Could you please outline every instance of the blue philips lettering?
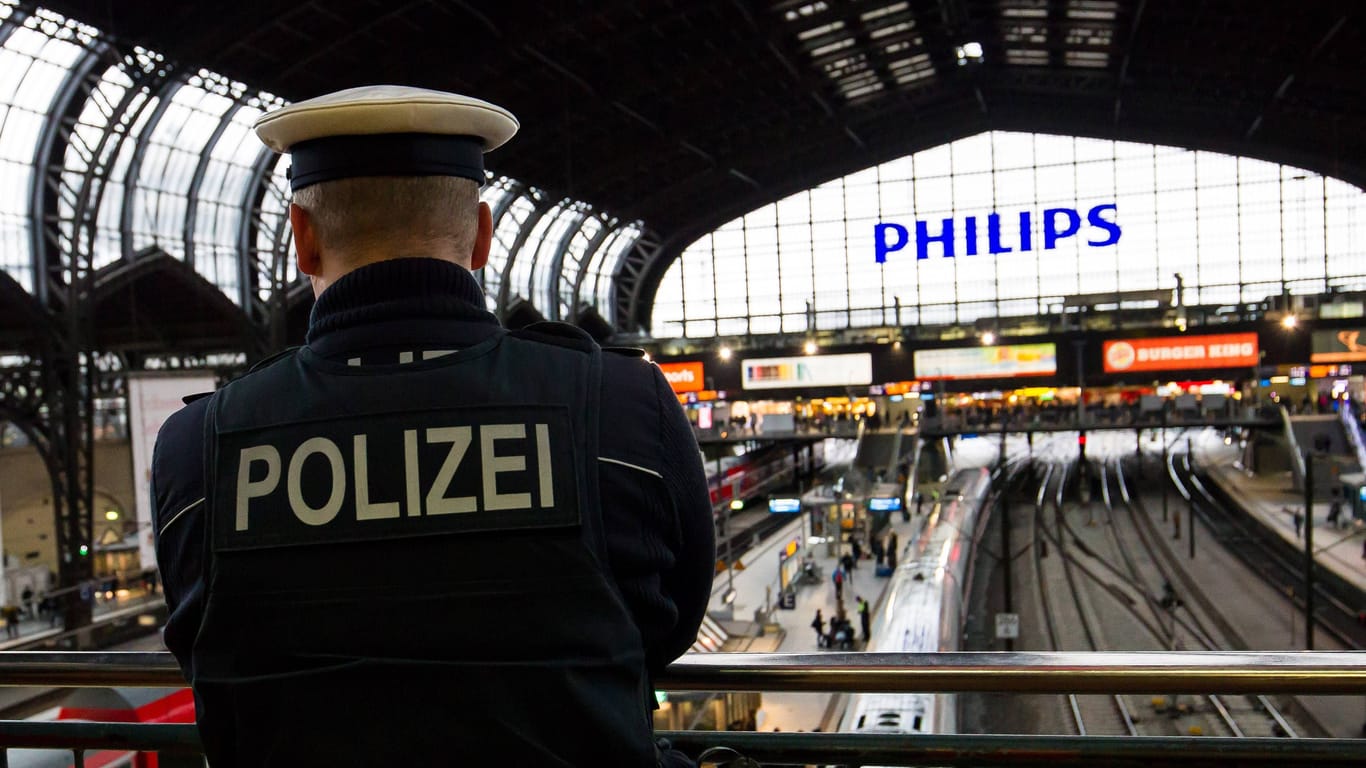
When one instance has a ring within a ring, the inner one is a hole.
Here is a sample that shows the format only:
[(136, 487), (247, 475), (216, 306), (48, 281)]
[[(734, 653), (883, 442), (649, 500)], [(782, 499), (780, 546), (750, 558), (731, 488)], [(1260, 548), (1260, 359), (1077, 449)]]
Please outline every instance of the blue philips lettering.
[(1092, 207), (1088, 213), (1088, 222), (1094, 227), (1105, 230), (1109, 233), (1108, 239), (1099, 241), (1093, 240), (1088, 240), (1089, 246), (1100, 247), (1116, 244), (1120, 239), (1122, 232), (1120, 227), (1116, 221), (1111, 221), (1103, 218), (1101, 214), (1105, 211), (1117, 211), (1117, 204), (1105, 204)]
[[(906, 227), (896, 224), (883, 223), (879, 222), (874, 226), (875, 258), (877, 263), (884, 263), (888, 253), (900, 250), (907, 245), (909, 238), (909, 233)], [(896, 243), (888, 243), (885, 234), (889, 232), (893, 232), (896, 236)]]
[[(1044, 245), (1045, 250), (1054, 249), (1058, 240), (1074, 236), (1079, 232), (1081, 224), (1081, 216), (1076, 210), (1068, 208), (1053, 208), (1043, 211)], [(1057, 227), (1057, 217), (1060, 213), (1065, 216), (1067, 223), (1060, 231)]]
[(992, 254), (1000, 254), (1013, 252), (1011, 248), (1003, 246), (1001, 242), (1001, 234), (1000, 215), (997, 213), (991, 213), (988, 217), (988, 240), (989, 252)]
[[(930, 259), (932, 245), (938, 245), (944, 258), (954, 258), (960, 246), (966, 256), (974, 256), (984, 252), (994, 255), (1034, 251), (1034, 226), (1038, 224), (1042, 232), (1041, 250), (1057, 250), (1067, 238), (1082, 238), (1084, 229), (1089, 247), (1115, 246), (1123, 233), (1117, 219), (1117, 203), (1104, 203), (1087, 208), (1061, 207), (1022, 211), (981, 213), (955, 218), (916, 220), (914, 224), (916, 261)], [(874, 229), (875, 260), (880, 264), (885, 263), (889, 254), (907, 249), (911, 241), (910, 226), (891, 222), (877, 222)], [(1013, 216), (1019, 230), (1003, 231), (1002, 221), (1005, 216)], [(986, 221), (985, 245), (979, 228), (983, 217)]]
[(938, 242), (942, 245), (944, 257), (951, 258), (955, 257), (954, 248), (954, 227), (952, 218), (944, 218), (942, 222), (942, 228), (939, 235), (931, 236), (928, 231), (928, 222), (916, 220), (917, 260), (923, 260), (928, 258), (928, 247), (931, 242)]

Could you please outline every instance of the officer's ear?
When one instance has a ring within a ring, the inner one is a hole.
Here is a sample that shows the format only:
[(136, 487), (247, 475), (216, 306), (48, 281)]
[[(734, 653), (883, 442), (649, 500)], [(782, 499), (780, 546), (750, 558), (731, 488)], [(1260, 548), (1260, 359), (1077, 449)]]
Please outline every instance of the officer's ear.
[(470, 271), (482, 269), (487, 263), (491, 246), (491, 242), (493, 231), (493, 225), (490, 207), (484, 202), (480, 202), (478, 206), (477, 221), (477, 232), (472, 250)]
[(295, 203), (289, 205), (289, 214), (297, 257), (298, 268), (301, 273), (312, 276), (321, 275), (321, 260), (314, 224), (308, 211)]

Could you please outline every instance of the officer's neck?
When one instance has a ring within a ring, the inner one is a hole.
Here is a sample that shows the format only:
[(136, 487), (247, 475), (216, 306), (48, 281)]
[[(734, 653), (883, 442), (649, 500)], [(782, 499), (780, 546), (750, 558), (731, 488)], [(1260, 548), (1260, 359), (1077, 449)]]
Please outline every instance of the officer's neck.
[(397, 245), (380, 249), (346, 250), (335, 250), (323, 251), (321, 262), (322, 269), (309, 276), (315, 298), (319, 297), (326, 289), (346, 275), (363, 267), (382, 262), (410, 258), (433, 259), (452, 263), (470, 270), (470, 257), (467, 253), (462, 259), (454, 247), (441, 247), (428, 243), (421, 246), (405, 247)]

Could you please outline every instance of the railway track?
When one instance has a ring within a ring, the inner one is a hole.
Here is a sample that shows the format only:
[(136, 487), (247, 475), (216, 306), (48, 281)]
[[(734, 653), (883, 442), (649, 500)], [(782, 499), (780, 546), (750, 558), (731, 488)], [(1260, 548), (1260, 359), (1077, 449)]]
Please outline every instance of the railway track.
[[(1124, 475), (1122, 461), (1116, 461), (1101, 474), (1110, 508), (1120, 507), (1124, 513), (1112, 515), (1112, 520), (1122, 520), (1131, 527), (1134, 534), (1129, 540), (1139, 543), (1141, 558), (1127, 553), (1125, 559), (1135, 584), (1147, 594), (1146, 606), (1160, 623), (1164, 613), (1170, 617), (1164, 625), (1170, 628), (1169, 643), (1174, 651), (1189, 645), (1201, 650), (1243, 650), (1245, 645), (1212, 604), (1185, 573), (1171, 549), (1160, 541), (1162, 533), (1152, 519), (1133, 499)], [(1185, 717), (1190, 731), (1191, 721), (1204, 721), (1197, 725), (1201, 734), (1240, 737), (1298, 736), (1298, 731), (1274, 703), (1265, 696), (1206, 696), (1195, 697), (1196, 704)], [(1165, 586), (1179, 583), (1190, 600), (1168, 599), (1175, 594), (1174, 587), (1169, 591)], [(1127, 551), (1117, 530), (1114, 537), (1119, 550)], [(1110, 469), (1113, 473), (1116, 494), (1109, 494)], [(1160, 580), (1161, 594), (1154, 592), (1150, 586)], [(1139, 568), (1139, 559), (1146, 561), (1151, 567)]]
[[(1303, 554), (1278, 537), (1266, 531), (1210, 484), (1204, 483), (1191, 465), (1189, 454), (1169, 453), (1166, 471), (1184, 501), (1190, 504), (1210, 535), (1303, 611), (1306, 597)], [(1314, 617), (1316, 630), (1330, 635), (1346, 649), (1357, 650), (1366, 649), (1366, 629), (1357, 620), (1357, 602), (1360, 598), (1351, 587), (1342, 584), (1329, 573), (1320, 568), (1314, 587), (1316, 609)]]
[[(1065, 529), (1061, 512), (1069, 465), (1049, 465), (1044, 472), (1035, 501), (1034, 528), (1035, 545), (1033, 549), (1037, 586), (1045, 620), (1045, 628), (1052, 650), (1101, 650), (1100, 632), (1065, 551)], [(1068, 694), (1066, 701), (1071, 720), (1078, 735), (1140, 735), (1130, 707), (1122, 695), (1102, 696)], [(1065, 642), (1063, 628), (1068, 626), (1081, 628), (1085, 645), (1081, 649), (1068, 647), (1072, 643)], [(1067, 583), (1071, 599), (1054, 599), (1050, 586), (1059, 581)], [(1046, 507), (1051, 500), (1057, 511), (1054, 531), (1047, 530)], [(1050, 486), (1056, 476), (1057, 493), (1049, 494)], [(1049, 557), (1045, 554), (1051, 549), (1055, 556)]]
[[(1044, 469), (1034, 501), (1035, 567), (1047, 638), (1054, 650), (1229, 650), (1243, 647), (1221, 616), (1185, 574), (1159, 528), (1130, 491), (1122, 460), (1102, 460), (1087, 464), (1049, 465)], [(1067, 696), (1066, 713), (1078, 735), (1161, 735), (1194, 734), (1234, 737), (1296, 737), (1301, 732), (1267, 696), (1182, 695), (1150, 700), (1142, 696)], [(1093, 483), (1104, 508), (1100, 514), (1091, 507), (1083, 518), (1067, 505), (1067, 492), (1074, 482)]]

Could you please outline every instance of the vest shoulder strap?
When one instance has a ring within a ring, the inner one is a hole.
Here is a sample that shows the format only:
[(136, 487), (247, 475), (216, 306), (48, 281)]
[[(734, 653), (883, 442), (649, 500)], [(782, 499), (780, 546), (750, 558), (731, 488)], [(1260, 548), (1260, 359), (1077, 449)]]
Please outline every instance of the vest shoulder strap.
[(599, 347), (589, 334), (573, 325), (559, 322), (547, 321), (531, 324), (521, 329), (509, 332), (511, 336), (524, 340), (552, 345), (587, 353), (592, 352)]

